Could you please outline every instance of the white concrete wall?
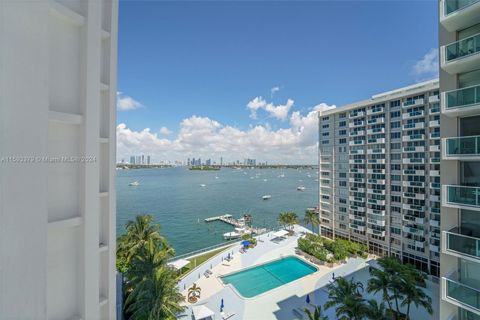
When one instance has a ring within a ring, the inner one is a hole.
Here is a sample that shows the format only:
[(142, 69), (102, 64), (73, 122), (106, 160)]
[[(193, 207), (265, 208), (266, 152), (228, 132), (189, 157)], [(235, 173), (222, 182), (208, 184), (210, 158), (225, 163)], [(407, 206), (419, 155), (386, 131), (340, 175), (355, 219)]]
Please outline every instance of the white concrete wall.
[[(0, 319), (116, 319), (115, 268), (115, 139), (117, 36), (118, 2), (114, 0), (34, 0), (30, 1), (0, 1)], [(93, 157), (91, 162), (48, 162), (45, 158), (63, 156)], [(34, 163), (13, 163), (4, 157), (33, 157)]]

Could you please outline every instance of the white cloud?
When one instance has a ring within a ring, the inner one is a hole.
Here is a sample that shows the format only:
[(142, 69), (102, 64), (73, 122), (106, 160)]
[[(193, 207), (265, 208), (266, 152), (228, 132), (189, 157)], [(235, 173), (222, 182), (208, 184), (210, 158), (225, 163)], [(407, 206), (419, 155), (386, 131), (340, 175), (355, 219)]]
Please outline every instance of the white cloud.
[(273, 99), (273, 95), (274, 96), (276, 92), (280, 91), (280, 87), (279, 86), (276, 86), (272, 87), (270, 91), (271, 91), (271, 96)]
[[(145, 154), (152, 155), (154, 160), (184, 160), (188, 157), (202, 157), (202, 159), (211, 158), (218, 161), (221, 156), (225, 161), (242, 160), (246, 158), (255, 158), (261, 161), (268, 161), (272, 163), (315, 163), (317, 154), (318, 124), (318, 111), (336, 107), (327, 105), (322, 103), (314, 107), (304, 116), (297, 110), (290, 115), (288, 127), (274, 130), (269, 125), (256, 125), (244, 130), (229, 125), (225, 125), (207, 117), (192, 116), (181, 121), (178, 135), (169, 139), (161, 138), (147, 128), (140, 131), (131, 130), (125, 123), (117, 125), (117, 152), (119, 159), (129, 159), (130, 155)], [(262, 104), (259, 98), (256, 103)], [(288, 109), (288, 101), (284, 109)]]
[(138, 101), (129, 96), (125, 95), (121, 92), (117, 92), (117, 110), (124, 111), (134, 110), (139, 108), (143, 105)]
[(250, 111), (250, 117), (253, 119), (257, 119), (257, 110), (261, 109), (265, 110), (270, 116), (282, 121), (285, 121), (288, 117), (289, 111), (293, 106), (294, 102), (292, 99), (288, 99), (286, 105), (280, 105), (276, 106), (272, 103), (268, 103), (261, 97), (256, 97), (247, 104), (247, 107)]
[(166, 127), (164, 126), (160, 128), (159, 132), (164, 135), (169, 135), (173, 132)]
[(416, 62), (413, 66), (412, 72), (415, 76), (428, 77), (438, 76), (439, 63), (438, 52), (438, 48), (432, 48), (424, 55), (422, 59)]

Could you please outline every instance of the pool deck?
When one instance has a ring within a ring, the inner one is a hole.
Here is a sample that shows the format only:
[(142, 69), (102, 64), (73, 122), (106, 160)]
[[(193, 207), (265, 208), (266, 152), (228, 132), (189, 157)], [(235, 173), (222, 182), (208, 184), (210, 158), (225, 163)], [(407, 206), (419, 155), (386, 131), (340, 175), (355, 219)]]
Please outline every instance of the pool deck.
[[(285, 320), (298, 319), (293, 312), (294, 308), (306, 308), (306, 295), (310, 294), (311, 305), (323, 305), (328, 295), (324, 287), (332, 280), (333, 273), (337, 276), (361, 275), (361, 282), (368, 280), (368, 271), (365, 275), (367, 260), (359, 258), (351, 258), (344, 264), (331, 268), (316, 265), (318, 271), (299, 279), (268, 291), (252, 298), (245, 298), (241, 296), (229, 285), (224, 285), (219, 277), (249, 267), (261, 264), (287, 256), (294, 255), (300, 232), (310, 232), (301, 226), (295, 226), (295, 234), (278, 243), (271, 241), (272, 233), (264, 234), (258, 238), (257, 246), (243, 254), (239, 252), (240, 246), (235, 246), (212, 259), (183, 279), (180, 285), (182, 292), (186, 298), (190, 286), (194, 281), (201, 289), (201, 299), (194, 305), (205, 305), (216, 313), (214, 319), (222, 319), (220, 312), (221, 299), (224, 299), (224, 312), (236, 314), (228, 319), (235, 320), (245, 319), (252, 320), (285, 319)], [(192, 319), (191, 303), (184, 303), (188, 308), (180, 319)], [(228, 254), (233, 252), (233, 258), (230, 262), (222, 261)], [(331, 319), (335, 319), (333, 308), (326, 313)], [(207, 278), (202, 274), (209, 268), (213, 274)], [(429, 319), (425, 312), (423, 319)], [(435, 304), (436, 298), (431, 297)]]

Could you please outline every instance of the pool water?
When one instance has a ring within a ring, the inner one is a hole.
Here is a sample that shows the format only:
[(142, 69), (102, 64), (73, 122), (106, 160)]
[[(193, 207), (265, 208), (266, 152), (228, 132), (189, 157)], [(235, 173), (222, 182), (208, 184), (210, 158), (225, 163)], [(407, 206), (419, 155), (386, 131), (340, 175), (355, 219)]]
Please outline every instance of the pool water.
[(317, 271), (317, 268), (295, 257), (288, 257), (285, 258), (254, 267), (222, 277), (222, 281), (226, 284), (232, 284), (235, 288), (243, 297), (250, 298), (258, 295), (283, 285), (301, 278)]

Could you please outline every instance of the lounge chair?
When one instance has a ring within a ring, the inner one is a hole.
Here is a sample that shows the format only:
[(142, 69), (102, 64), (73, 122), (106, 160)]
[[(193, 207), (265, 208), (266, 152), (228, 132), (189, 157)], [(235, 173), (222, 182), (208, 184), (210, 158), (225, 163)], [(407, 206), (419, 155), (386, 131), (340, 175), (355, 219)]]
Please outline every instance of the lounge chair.
[(221, 313), (222, 319), (225, 320), (229, 319), (235, 315), (235, 313)]
[(205, 270), (204, 275), (206, 278), (209, 278), (210, 274), (206, 271)]

